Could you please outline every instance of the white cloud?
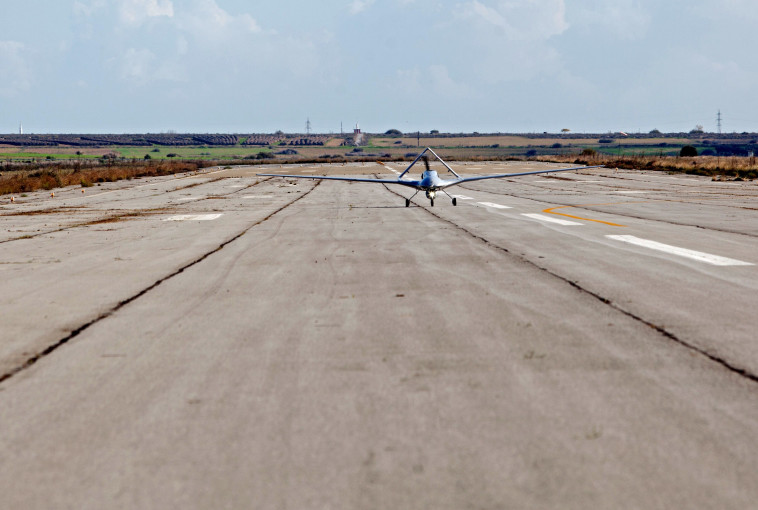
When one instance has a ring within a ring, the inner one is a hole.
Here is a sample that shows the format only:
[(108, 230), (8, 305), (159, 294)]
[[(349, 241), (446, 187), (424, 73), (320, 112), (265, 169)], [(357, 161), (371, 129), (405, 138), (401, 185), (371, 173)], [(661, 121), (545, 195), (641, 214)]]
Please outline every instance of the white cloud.
[(178, 37), (176, 44), (177, 46), (177, 53), (180, 55), (184, 55), (188, 54), (189, 44), (186, 38), (182, 36)]
[(428, 69), (428, 74), (432, 88), (438, 94), (444, 97), (466, 96), (469, 91), (468, 88), (454, 81), (450, 76), (447, 67), (443, 65), (430, 65)]
[(222, 41), (239, 36), (261, 33), (262, 29), (254, 18), (249, 13), (233, 16), (219, 6), (215, 0), (195, 0), (190, 7), (177, 14), (177, 23), (179, 28), (190, 35), (206, 40)]
[(453, 80), (450, 76), (448, 68), (444, 65), (434, 64), (423, 68), (415, 67), (411, 69), (401, 69), (396, 72), (396, 79), (392, 80), (390, 87), (398, 92), (409, 95), (416, 95), (421, 93), (427, 95), (433, 94), (436, 99), (452, 99), (464, 97), (469, 97), (472, 92), (470, 88)]
[(353, 0), (350, 6), (350, 10), (351, 14), (357, 14), (369, 8), (373, 3), (374, 5), (375, 0)]
[(14, 41), (0, 41), (0, 67), (3, 71), (3, 78), (0, 82), (0, 96), (9, 97), (14, 96), (31, 88), (31, 74), (23, 54), (25, 47), (22, 43)]
[(616, 38), (630, 40), (640, 39), (644, 37), (651, 22), (651, 16), (648, 11), (639, 0), (615, 0), (611, 2), (604, 0), (590, 1), (584, 8), (577, 8), (575, 16), (576, 24), (582, 26), (598, 27), (602, 29), (608, 34)]
[(151, 68), (157, 57), (148, 49), (141, 49), (129, 48), (125, 53), (121, 61), (121, 77), (141, 85), (148, 83), (153, 78)]
[(89, 2), (87, 2), (76, 0), (73, 5), (73, 10), (75, 15), (86, 17), (91, 17), (99, 10), (105, 6), (105, 0), (92, 0)]
[(170, 18), (174, 16), (174, 8), (171, 0), (121, 0), (119, 12), (121, 21), (128, 25), (140, 25), (148, 19), (155, 17), (166, 17)]
[(161, 81), (166, 82), (182, 82), (187, 80), (187, 73), (184, 67), (170, 60), (166, 61), (159, 61), (159, 58), (149, 49), (140, 49), (130, 48), (125, 51), (120, 60), (120, 74), (121, 78), (137, 85), (142, 86)]
[(543, 40), (560, 34), (567, 30), (569, 26), (566, 20), (566, 8), (563, 0), (501, 0), (490, 6), (477, 0), (472, 0), (458, 6), (457, 11), (459, 17), (472, 20), (478, 25), (488, 27), (513, 41), (526, 41)]

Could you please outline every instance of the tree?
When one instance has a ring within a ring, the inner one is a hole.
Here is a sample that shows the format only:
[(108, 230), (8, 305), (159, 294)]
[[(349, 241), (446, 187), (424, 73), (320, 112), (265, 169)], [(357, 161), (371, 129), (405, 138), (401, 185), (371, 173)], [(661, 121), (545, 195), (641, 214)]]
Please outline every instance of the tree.
[(385, 132), (385, 135), (394, 136), (402, 136), (403, 133), (399, 130), (395, 129), (390, 129)]
[(680, 157), (694, 157), (698, 156), (698, 154), (697, 150), (694, 146), (688, 145), (681, 147), (680, 153)]
[(435, 135), (435, 134), (439, 134), (439, 130), (434, 129), (430, 131), (430, 134)]

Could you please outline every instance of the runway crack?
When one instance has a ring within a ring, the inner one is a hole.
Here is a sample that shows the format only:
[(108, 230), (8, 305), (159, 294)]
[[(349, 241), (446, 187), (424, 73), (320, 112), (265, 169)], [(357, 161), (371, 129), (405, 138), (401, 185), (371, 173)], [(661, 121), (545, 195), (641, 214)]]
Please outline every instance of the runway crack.
[[(574, 281), (511, 251), (505, 247), (498, 245), (487, 239), (448, 219), (442, 217), (428, 208), (422, 208), (427, 213), (459, 230), (490, 247), (520, 260), (568, 284), (577, 290), (588, 295), (628, 317), (653, 329), (665, 338), (678, 344), (718, 364), (737, 375), (754, 382), (758, 383), (758, 375), (745, 368), (738, 366), (726, 359), (710, 352), (681, 338), (664, 328), (630, 311), (623, 308), (609, 299), (585, 287)], [(398, 196), (404, 196), (384, 185), (385, 189)]]
[[(611, 214), (625, 218), (629, 218), (672, 225), (696, 228), (716, 232), (746, 236), (752, 238), (758, 237), (754, 234), (731, 229), (726, 229), (689, 223), (678, 222), (629, 214), (628, 212), (620, 212), (616, 211)], [(461, 185), (462, 189), (499, 196), (504, 196), (533, 201), (545, 205), (555, 205), (572, 207), (603, 214), (610, 214), (606, 211), (600, 210), (588, 205), (574, 204), (557, 201), (551, 201), (549, 202), (526, 196), (489, 190), (479, 189), (471, 186)], [(547, 191), (556, 191), (553, 189), (535, 185), (528, 183), (518, 183), (520, 184), (538, 188)], [(657, 198), (649, 198), (645, 201), (671, 202), (674, 200)], [(696, 202), (685, 202), (690, 204), (703, 205)], [(505, 180), (509, 183), (514, 181)]]
[(206, 259), (242, 237), (251, 230), (307, 196), (319, 185), (321, 181), (317, 181), (311, 189), (301, 194), (296, 198), (272, 212), (265, 217), (249, 225), (240, 232), (220, 244), (215, 248), (188, 263), (135, 294), (121, 301), (112, 308), (104, 312), (95, 318), (73, 330), (69, 334), (28, 358), (21, 364), (0, 376), (0, 384), (32, 366), (60, 348), (89, 328), (117, 312), (124, 307), (148, 293), (165, 282), (175, 277)]
[[(139, 216), (143, 213), (149, 214), (156, 211), (164, 211), (171, 207), (178, 207), (185, 204), (171, 204), (160, 208), (139, 210), (107, 216), (98, 219), (32, 234), (28, 234), (21, 236), (0, 241), (0, 245), (19, 240), (31, 239), (42, 236), (66, 231), (86, 226), (118, 221), (122, 219)], [(226, 194), (216, 195), (215, 197), (226, 197), (242, 191), (246, 191), (272, 178), (258, 180), (253, 184)], [(171, 193), (191, 187), (207, 184), (225, 179), (222, 177), (176, 189), (170, 191)], [(39, 215), (49, 213), (42, 209), (41, 211), (33, 211), (29, 213)], [(22, 212), (18, 212), (11, 214), (0, 214), (0, 216), (24, 215)], [(214, 197), (204, 197), (196, 201), (196, 203), (214, 198)], [(162, 193), (158, 194), (147, 195), (150, 197), (162, 195)], [(126, 191), (131, 188), (125, 188)], [(127, 199), (117, 200), (122, 201)]]

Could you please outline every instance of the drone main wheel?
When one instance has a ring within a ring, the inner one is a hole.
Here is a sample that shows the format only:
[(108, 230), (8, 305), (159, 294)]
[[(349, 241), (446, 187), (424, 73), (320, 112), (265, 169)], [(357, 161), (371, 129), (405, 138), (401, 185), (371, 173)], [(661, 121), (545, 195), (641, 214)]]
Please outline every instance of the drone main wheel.
[(410, 205), (410, 199), (406, 199), (406, 207), (409, 207)]
[(453, 206), (457, 206), (457, 199), (455, 198), (452, 199), (452, 204)]

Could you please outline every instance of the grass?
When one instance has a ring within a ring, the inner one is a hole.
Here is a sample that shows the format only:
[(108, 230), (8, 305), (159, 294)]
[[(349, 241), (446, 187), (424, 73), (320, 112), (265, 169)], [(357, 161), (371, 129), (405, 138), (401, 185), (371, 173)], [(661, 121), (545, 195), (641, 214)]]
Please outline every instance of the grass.
[[(207, 160), (232, 159), (244, 159), (245, 156), (256, 155), (261, 152), (270, 152), (269, 149), (258, 147), (245, 147), (239, 146), (220, 147), (200, 146), (179, 147), (171, 146), (135, 147), (121, 147), (114, 150), (123, 157), (131, 159), (142, 159), (147, 154), (156, 159), (170, 159), (167, 154), (176, 154), (175, 158), (180, 159)], [(152, 152), (155, 148), (159, 148), (160, 152)]]
[(538, 160), (572, 164), (603, 165), (609, 168), (619, 168), (635, 170), (654, 170), (714, 177), (721, 176), (744, 180), (758, 179), (758, 162), (755, 157), (722, 157), (710, 156), (686, 157), (638, 155), (622, 156), (601, 154), (599, 153), (592, 156), (582, 156), (572, 155), (539, 157)]
[(39, 168), (28, 170), (5, 172), (0, 177), (0, 195), (26, 193), (41, 190), (49, 190), (66, 186), (79, 185), (83, 187), (89, 187), (94, 183), (109, 182), (142, 177), (168, 175), (185, 172), (195, 171), (205, 166), (202, 162), (170, 161), (144, 162), (139, 161), (117, 164), (110, 164), (96, 165), (82, 168), (79, 164), (67, 167), (55, 166)]
[(61, 159), (65, 160), (76, 159), (95, 159), (99, 157), (98, 155), (84, 154), (78, 155), (74, 153), (48, 152), (0, 152), (0, 159), (5, 160), (32, 160), (36, 159), (41, 160), (52, 159), (56, 160)]

